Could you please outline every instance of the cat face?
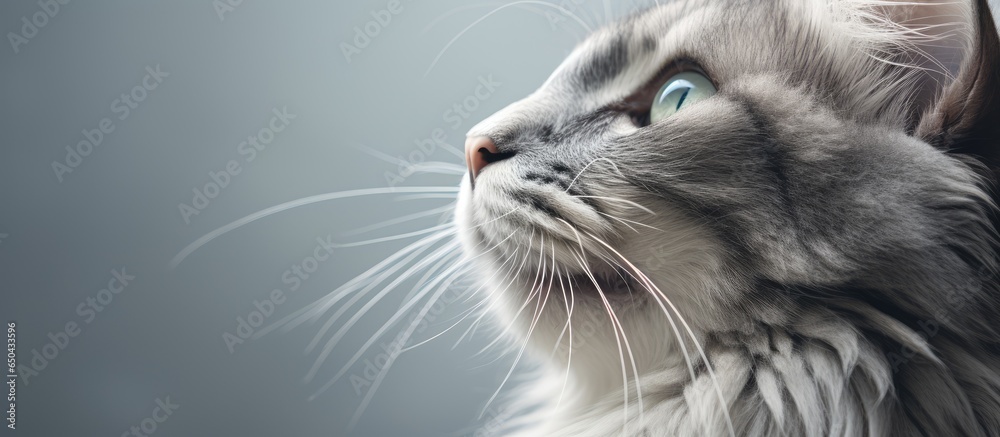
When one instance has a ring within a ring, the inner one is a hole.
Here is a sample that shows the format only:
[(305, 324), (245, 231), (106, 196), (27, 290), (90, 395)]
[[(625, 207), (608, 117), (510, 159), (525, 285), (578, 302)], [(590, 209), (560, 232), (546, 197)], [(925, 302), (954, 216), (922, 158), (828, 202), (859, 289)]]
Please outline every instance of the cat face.
[[(669, 359), (676, 332), (688, 325), (695, 335), (746, 328), (762, 320), (777, 324), (822, 290), (862, 302), (887, 300), (916, 316), (945, 306), (945, 292), (992, 275), (995, 259), (987, 242), (993, 238), (978, 163), (945, 151), (931, 115), (949, 112), (936, 99), (961, 83), (977, 47), (974, 4), (887, 5), (854, 1), (799, 0), (773, 2), (678, 1), (657, 7), (598, 32), (578, 47), (536, 92), (481, 122), (469, 132), (470, 175), (463, 181), (457, 216), (463, 242), (496, 304), (495, 311), (542, 351), (565, 343), (565, 331), (590, 323), (600, 325), (582, 352), (615, 368), (619, 361), (619, 330), (628, 336), (639, 367), (654, 367)], [(916, 278), (942, 287), (911, 287)]]

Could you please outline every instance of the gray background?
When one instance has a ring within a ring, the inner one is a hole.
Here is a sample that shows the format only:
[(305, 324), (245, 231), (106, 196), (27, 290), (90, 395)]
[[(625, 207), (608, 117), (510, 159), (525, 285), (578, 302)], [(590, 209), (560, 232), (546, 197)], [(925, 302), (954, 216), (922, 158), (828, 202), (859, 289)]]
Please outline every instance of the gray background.
[[(285, 288), (281, 273), (313, 252), (317, 236), (346, 242), (432, 226), (435, 218), (355, 237), (349, 231), (375, 222), (448, 204), (448, 199), (408, 199), (390, 195), (321, 203), (281, 212), (223, 236), (199, 249), (173, 270), (169, 260), (185, 246), (214, 229), (259, 210), (307, 196), (343, 190), (387, 187), (386, 175), (398, 165), (361, 150), (366, 148), (404, 159), (438, 127), (452, 146), (461, 147), (464, 132), (479, 120), (534, 90), (588, 32), (567, 11), (594, 28), (637, 7), (630, 2), (583, 0), (547, 3), (528, 1), (497, 9), (504, 3), (450, 0), (401, 3), (402, 10), (349, 63), (341, 49), (388, 2), (244, 1), (220, 17), (211, 1), (131, 1), (68, 2), (15, 53), (8, 38), (42, 8), (34, 1), (4, 1), (0, 7), (0, 129), (0, 320), (18, 322), (18, 353), (22, 366), (70, 321), (82, 330), (39, 374), (18, 385), (18, 431), (2, 435), (51, 436), (61, 435), (118, 436), (150, 416), (158, 398), (180, 406), (154, 435), (312, 436), (317, 435), (412, 436), (469, 435), (492, 415), (476, 419), (512, 362), (509, 357), (475, 353), (491, 339), (487, 330), (452, 349), (468, 321), (440, 338), (401, 356), (353, 432), (346, 426), (362, 399), (346, 377), (311, 402), (309, 398), (397, 308), (406, 287), (366, 315), (332, 355), (313, 382), (302, 380), (317, 356), (304, 351), (319, 325), (308, 325), (238, 345), (232, 354), (221, 337), (274, 288)], [(402, 246), (402, 241), (336, 251), (268, 320), (273, 321), (308, 305)], [(188, 224), (177, 209), (231, 160), (239, 161), (243, 170)], [(60, 183), (52, 166), (106, 117), (116, 128)], [(237, 144), (267, 125), (277, 107), (297, 116), (252, 163), (237, 151)], [(106, 286), (114, 268), (137, 278), (88, 324), (76, 308)], [(143, 81), (146, 67), (157, 67), (169, 74), (123, 121), (112, 108), (113, 101)], [(480, 76), (502, 84), (465, 120), (453, 125), (445, 112), (474, 93)], [(469, 305), (455, 302), (417, 337), (424, 339), (451, 326)], [(400, 186), (457, 186), (457, 175), (417, 175), (405, 179)], [(428, 159), (461, 164), (463, 159), (439, 148)], [(454, 37), (494, 10), (455, 41), (425, 77), (424, 72)]]

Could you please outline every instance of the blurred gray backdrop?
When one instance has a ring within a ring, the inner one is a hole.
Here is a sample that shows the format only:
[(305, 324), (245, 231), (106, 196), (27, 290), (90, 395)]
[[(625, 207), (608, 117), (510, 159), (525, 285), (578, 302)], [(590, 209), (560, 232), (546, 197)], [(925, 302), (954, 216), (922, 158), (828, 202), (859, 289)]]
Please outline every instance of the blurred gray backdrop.
[[(464, 162), (453, 151), (462, 148), (464, 132), (482, 118), (535, 90), (588, 31), (647, 3), (588, 0), (497, 2), (380, 0), (355, 2), (214, 0), (192, 1), (126, 1), (8, 0), (0, 4), (0, 129), (0, 321), (16, 323), (18, 371), (16, 388), (16, 432), (4, 427), (3, 435), (78, 436), (437, 436), (486, 435), (503, 416), (498, 408), (483, 409), (511, 365), (511, 357), (476, 353), (491, 340), (487, 329), (452, 347), (470, 322), (400, 356), (352, 431), (347, 426), (371, 387), (373, 371), (384, 359), (381, 348), (406, 327), (397, 324), (336, 383), (319, 391), (397, 309), (409, 286), (398, 289), (361, 318), (308, 383), (306, 379), (319, 354), (306, 348), (323, 323), (309, 324), (249, 341), (240, 337), (306, 307), (413, 240), (331, 249), (328, 242), (345, 243), (422, 229), (440, 223), (438, 215), (353, 236), (352, 231), (374, 223), (448, 205), (449, 198), (385, 194), (316, 203), (269, 215), (202, 245), (174, 268), (170, 263), (184, 248), (215, 229), (259, 211), (307, 196), (367, 188), (457, 186), (459, 174), (409, 175), (402, 167), (422, 161)], [(457, 322), (475, 302), (458, 301), (437, 309), (415, 340), (427, 340)], [(339, 327), (366, 302), (360, 301), (333, 328)]]

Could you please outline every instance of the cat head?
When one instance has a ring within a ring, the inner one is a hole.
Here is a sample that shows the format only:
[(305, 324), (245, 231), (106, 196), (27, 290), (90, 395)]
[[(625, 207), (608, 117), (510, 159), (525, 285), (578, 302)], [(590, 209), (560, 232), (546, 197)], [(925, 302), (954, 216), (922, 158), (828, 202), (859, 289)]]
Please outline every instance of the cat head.
[(490, 307), (526, 344), (543, 352), (569, 347), (569, 330), (590, 332), (584, 344), (573, 344), (573, 358), (598, 372), (617, 372), (623, 347), (633, 353), (639, 373), (678, 358), (674, 346), (681, 332), (704, 333), (746, 329), (756, 323), (783, 323), (799, 310), (814, 305), (872, 309), (907, 323), (945, 310), (953, 327), (974, 336), (992, 334), (974, 320), (996, 308), (984, 295), (997, 289), (993, 184), (1000, 159), (1000, 52), (995, 25), (985, 0), (957, 2), (794, 0), (769, 2), (671, 1), (601, 30), (581, 44), (536, 92), (492, 115), (469, 131), (467, 149), (470, 172), (462, 184), (457, 218), (464, 247), (492, 299)]

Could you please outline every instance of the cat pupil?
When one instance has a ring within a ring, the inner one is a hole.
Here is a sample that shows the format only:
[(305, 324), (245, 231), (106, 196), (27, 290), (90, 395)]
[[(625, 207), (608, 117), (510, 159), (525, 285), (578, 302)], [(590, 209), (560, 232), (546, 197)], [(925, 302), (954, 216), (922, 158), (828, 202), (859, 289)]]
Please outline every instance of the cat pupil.
[(679, 110), (683, 104), (686, 98), (691, 90), (690, 88), (686, 88), (680, 97), (677, 104), (675, 109)]

